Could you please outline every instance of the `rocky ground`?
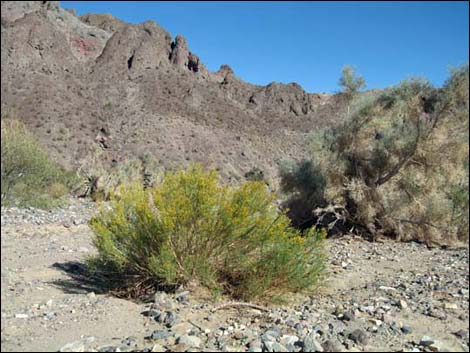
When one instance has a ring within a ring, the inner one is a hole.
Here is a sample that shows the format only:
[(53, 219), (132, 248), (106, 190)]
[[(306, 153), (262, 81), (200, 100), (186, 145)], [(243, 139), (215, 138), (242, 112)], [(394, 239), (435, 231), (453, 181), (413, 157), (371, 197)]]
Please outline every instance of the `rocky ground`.
[(175, 294), (157, 293), (151, 303), (140, 304), (106, 295), (94, 283), (83, 276), (83, 260), (92, 253), (91, 232), (86, 223), (93, 211), (92, 203), (74, 201), (69, 208), (49, 212), (1, 208), (1, 339), (2, 351), (205, 351), (292, 351), (469, 351), (469, 249), (430, 249), (424, 245), (413, 243), (396, 243), (389, 241), (370, 243), (351, 236), (328, 240), (330, 276), (314, 296), (295, 296), (290, 303), (270, 307), (267, 311), (242, 307), (219, 308), (225, 301), (214, 303), (197, 293), (183, 288)]

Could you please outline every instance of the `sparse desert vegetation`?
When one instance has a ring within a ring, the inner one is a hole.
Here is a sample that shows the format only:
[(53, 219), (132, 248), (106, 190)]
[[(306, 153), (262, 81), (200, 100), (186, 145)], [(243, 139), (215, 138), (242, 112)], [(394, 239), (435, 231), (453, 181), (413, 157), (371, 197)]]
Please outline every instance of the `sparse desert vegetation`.
[[(241, 20), (235, 34), (249, 51), (227, 50), (228, 59), (260, 75), (265, 68), (279, 70), (263, 85), (246, 82), (225, 63), (216, 71), (209, 70), (184, 38), (172, 35), (152, 20), (141, 23), (126, 23), (108, 14), (79, 14), (54, 1), (32, 2), (1, 1), (1, 29), (1, 250), (2, 351), (186, 352), (209, 351), (260, 352), (407, 351), (411, 352), (469, 351), (469, 64), (456, 67), (439, 81), (429, 69), (430, 52), (448, 60), (447, 53), (459, 47), (459, 29), (441, 20), (458, 19), (455, 2), (446, 2), (442, 16), (427, 11), (422, 3), (410, 6), (401, 23), (383, 26), (373, 17), (357, 22), (368, 10), (375, 16), (383, 12), (376, 4), (353, 7), (341, 17), (342, 4), (331, 11), (326, 3), (313, 10), (314, 4), (227, 3), (223, 7), (215, 34), (196, 5), (186, 14), (178, 8), (171, 20), (190, 23), (194, 16), (200, 23), (191, 27), (191, 41), (201, 40), (213, 53), (230, 46), (224, 33)], [(412, 77), (399, 82), (400, 63), (408, 58), (417, 73), (422, 65), (430, 79)], [(267, 29), (252, 31), (249, 21), (260, 15)], [(226, 11), (232, 6), (254, 6), (262, 12)], [(310, 90), (324, 89), (331, 93), (310, 93), (287, 77), (292, 77)], [(148, 8), (181, 6), (168, 2), (153, 2)], [(309, 20), (328, 9), (327, 22)], [(323, 87), (322, 75), (333, 81), (334, 87)], [(408, 16), (427, 23), (428, 27), (406, 21)], [(289, 33), (300, 22), (305, 26), (301, 33)], [(342, 61), (358, 59), (360, 70)], [(314, 87), (298, 79), (311, 75)], [(388, 5), (384, 16), (393, 18), (394, 9)], [(132, 6), (131, 16), (140, 7), (122, 2), (118, 6)], [(221, 6), (202, 5), (209, 12)], [(391, 52), (394, 37), (400, 48)], [(282, 60), (281, 71), (272, 65)], [(410, 39), (402, 34), (413, 29)], [(93, 2), (76, 2), (85, 7)]]
[(218, 293), (228, 294), (239, 299), (267, 298), (282, 294), (304, 290), (312, 290), (324, 270), (324, 258), (322, 242), (326, 235), (314, 229), (302, 233), (290, 227), (288, 218), (277, 210), (273, 203), (274, 197), (262, 182), (248, 182), (236, 187), (222, 186), (215, 171), (205, 172), (201, 166), (194, 165), (187, 170), (167, 173), (161, 183), (145, 191), (140, 185), (129, 186), (121, 192), (122, 196), (113, 202), (110, 210), (104, 211), (90, 222), (95, 234), (94, 243), (100, 255), (92, 261), (99, 271), (112, 273), (120, 284), (125, 284), (138, 293), (137, 285), (150, 287), (153, 291), (160, 286), (166, 288), (192, 282), (201, 284)]
[(322, 224), (324, 214), (334, 206), (340, 215), (330, 220), (330, 228), (339, 227), (344, 231), (350, 230), (374, 238), (381, 235), (390, 236), (397, 239), (444, 243), (459, 241), (468, 241), (468, 183), (469, 137), (468, 133), (469, 99), (469, 68), (465, 65), (451, 71), (451, 75), (442, 88), (434, 88), (426, 79), (410, 79), (383, 91), (365, 95), (357, 94), (350, 101), (350, 112), (341, 123), (311, 135), (311, 160), (281, 168), (282, 188), (293, 197), (286, 203), (293, 206), (292, 214), (297, 224)]
[(20, 121), (10, 119), (6, 116), (2, 116), (1, 125), (1, 199), (2, 205), (16, 205), (22, 207), (29, 206), (43, 208), (49, 208), (63, 204), (65, 197), (73, 188), (77, 182), (75, 172), (67, 171), (51, 159), (47, 151), (33, 134)]

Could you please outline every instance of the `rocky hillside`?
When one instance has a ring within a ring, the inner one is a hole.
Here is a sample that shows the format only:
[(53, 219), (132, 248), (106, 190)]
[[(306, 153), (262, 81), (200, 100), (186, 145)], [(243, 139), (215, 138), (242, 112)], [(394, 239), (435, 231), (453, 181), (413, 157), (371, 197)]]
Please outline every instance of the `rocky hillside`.
[(341, 104), (336, 96), (306, 93), (298, 84), (272, 83), (266, 86), (253, 85), (240, 80), (228, 65), (222, 65), (217, 72), (210, 72), (190, 48), (185, 38), (180, 35), (173, 37), (152, 20), (139, 24), (127, 24), (107, 14), (76, 16), (74, 12), (62, 9), (57, 1), (27, 2), (1, 1), (1, 76), (2, 113), (8, 112), (24, 122), (44, 142), (55, 157), (69, 167), (77, 167), (86, 159), (100, 152), (103, 163), (107, 165), (150, 153), (164, 166), (195, 161), (218, 167), (224, 177), (238, 179), (255, 166), (264, 170), (267, 175), (274, 176), (277, 170), (274, 161), (285, 158), (300, 159), (304, 154), (306, 132), (330, 122), (341, 113)]

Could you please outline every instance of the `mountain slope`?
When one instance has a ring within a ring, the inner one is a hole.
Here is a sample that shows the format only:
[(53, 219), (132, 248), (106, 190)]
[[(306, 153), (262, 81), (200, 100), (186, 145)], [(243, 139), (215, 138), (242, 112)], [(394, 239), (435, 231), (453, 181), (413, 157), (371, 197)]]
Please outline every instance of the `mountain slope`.
[(58, 160), (70, 167), (77, 167), (86, 159), (98, 153), (105, 166), (148, 153), (153, 155), (163, 166), (198, 161), (217, 167), (225, 178), (238, 178), (257, 165), (269, 176), (276, 176), (275, 160), (287, 158), (299, 159), (305, 155), (305, 135), (313, 129), (328, 124), (340, 115), (342, 105), (336, 96), (306, 93), (298, 84), (272, 83), (266, 86), (253, 85), (240, 80), (228, 66), (223, 64), (218, 72), (210, 72), (196, 55), (191, 52), (184, 37), (178, 36), (174, 39), (154, 21), (138, 24), (127, 24), (109, 15), (85, 15), (77, 18), (73, 12), (62, 9), (57, 2), (2, 2), (1, 41), (1, 75), (2, 112), (8, 112), (25, 122), (44, 143)]

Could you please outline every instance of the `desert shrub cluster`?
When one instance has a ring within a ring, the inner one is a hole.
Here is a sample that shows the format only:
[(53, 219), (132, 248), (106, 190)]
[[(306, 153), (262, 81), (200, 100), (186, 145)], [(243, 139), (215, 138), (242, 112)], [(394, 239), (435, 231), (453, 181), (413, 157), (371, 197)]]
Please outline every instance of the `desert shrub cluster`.
[(119, 195), (121, 186), (135, 183), (139, 183), (146, 187), (150, 186), (161, 176), (161, 171), (156, 161), (151, 155), (145, 154), (137, 158), (131, 158), (120, 162), (110, 167), (105, 167), (100, 159), (102, 151), (98, 149), (94, 154), (88, 157), (81, 165), (78, 172), (81, 177), (81, 182), (80, 193), (84, 196), (90, 197), (95, 201), (107, 201), (114, 197)]
[(143, 188), (140, 183), (124, 186), (120, 196), (112, 199), (111, 209), (104, 209), (90, 222), (95, 234), (94, 243), (98, 251), (98, 256), (89, 260), (92, 267), (104, 275), (108, 275), (137, 296), (148, 288), (162, 287), (167, 288), (195, 282), (219, 293), (242, 299), (268, 298), (288, 292), (296, 292), (313, 288), (324, 270), (324, 258), (322, 242), (325, 233), (312, 229), (302, 232), (291, 227), (289, 219), (273, 204), (274, 198), (263, 182), (247, 182), (234, 186), (221, 184), (216, 171), (204, 171), (201, 166), (192, 165), (189, 169), (166, 173), (160, 182), (149, 188)]
[(46, 149), (38, 141), (35, 137), (21, 122), (2, 116), (1, 125), (1, 199), (2, 205), (16, 205), (21, 207), (28, 206), (42, 208), (48, 208), (60, 205), (66, 202), (64, 198), (72, 189), (77, 182), (76, 173), (67, 171), (51, 159)]
[(351, 99), (349, 115), (338, 125), (312, 134), (312, 158), (289, 169), (281, 170), (284, 191), (291, 194), (291, 199), (302, 203), (304, 211), (300, 218), (302, 222), (318, 223), (323, 210), (332, 206), (341, 210), (341, 223), (335, 218), (335, 226), (341, 224), (346, 228), (374, 237), (382, 234), (405, 240), (415, 240), (444, 243), (468, 239), (468, 213), (469, 203), (468, 188), (469, 166), (469, 75), (468, 64), (452, 71), (442, 88), (435, 88), (425, 79), (412, 78), (381, 92), (356, 95)]
[(265, 176), (263, 170), (257, 167), (255, 167), (251, 169), (244, 175), (246, 180), (251, 181), (265, 181)]

